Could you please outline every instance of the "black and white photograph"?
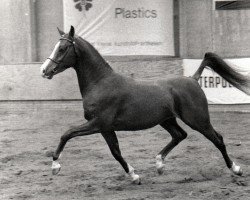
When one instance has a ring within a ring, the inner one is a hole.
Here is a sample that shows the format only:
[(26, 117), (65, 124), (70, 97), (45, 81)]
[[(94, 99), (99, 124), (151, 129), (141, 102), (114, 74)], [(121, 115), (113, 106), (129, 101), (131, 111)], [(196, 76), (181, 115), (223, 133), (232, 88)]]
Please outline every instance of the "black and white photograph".
[(0, 7), (0, 200), (7, 200), (202, 200), (250, 200), (250, 20), (250, 1), (246, 0), (233, 1), (221, 0), (0, 0)]

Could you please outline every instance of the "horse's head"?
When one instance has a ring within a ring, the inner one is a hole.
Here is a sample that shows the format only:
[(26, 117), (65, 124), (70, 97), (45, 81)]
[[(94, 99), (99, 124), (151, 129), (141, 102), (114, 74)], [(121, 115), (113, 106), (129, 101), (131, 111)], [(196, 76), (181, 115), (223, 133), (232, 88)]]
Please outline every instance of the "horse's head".
[(42, 65), (41, 68), (41, 73), (44, 78), (46, 78), (51, 79), (54, 75), (59, 73), (70, 67), (74, 66), (76, 64), (77, 60), (77, 55), (76, 53), (74, 43), (75, 45), (74, 38), (74, 28), (72, 25), (71, 28), (68, 34), (65, 34), (64, 32), (59, 29), (58, 30), (61, 37), (57, 44), (56, 44), (54, 49), (51, 54)]

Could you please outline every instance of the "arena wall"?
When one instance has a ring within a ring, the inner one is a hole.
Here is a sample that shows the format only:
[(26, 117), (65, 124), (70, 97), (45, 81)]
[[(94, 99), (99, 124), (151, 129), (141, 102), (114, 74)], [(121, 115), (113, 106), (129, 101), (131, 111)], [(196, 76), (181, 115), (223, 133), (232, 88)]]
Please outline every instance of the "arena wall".
[(179, 31), (180, 39), (179, 46), (180, 56), (183, 58), (202, 58), (205, 52), (211, 51), (216, 53), (225, 58), (229, 58), (250, 57), (250, 49), (248, 45), (250, 38), (250, 9), (228, 10), (215, 10), (215, 0), (179, 0), (179, 25), (180, 29)]
[[(0, 73), (2, 78), (0, 81), (0, 101), (19, 100), (72, 100), (81, 99), (76, 75), (74, 70), (70, 69), (56, 76), (52, 80), (48, 80), (41, 77), (40, 70), (41, 63), (32, 63), (30, 64), (4, 65), (0, 65)], [(182, 60), (169, 58), (158, 57), (136, 58), (106, 58), (115, 71), (123, 75), (132, 77), (137, 80), (155, 80), (166, 77), (169, 74), (176, 74), (181, 75), (183, 74), (182, 65)]]
[[(181, 58), (202, 58), (205, 52), (210, 51), (216, 52), (222, 57), (233, 58), (246, 57), (250, 57), (250, 49), (248, 44), (250, 39), (250, 9), (234, 10), (215, 10), (214, 5), (215, 0), (174, 0), (174, 31), (175, 55)], [(0, 31), (1, 48), (0, 49), (0, 64), (12, 64), (30, 62), (42, 62), (50, 53), (59, 37), (56, 28), (57, 27), (63, 28), (63, 0), (49, 0), (43, 1), (39, 0), (17, 0), (13, 1), (7, 0), (1, 0), (0, 16), (2, 27)]]
[(63, 28), (63, 17), (62, 0), (49, 0), (43, 1), (39, 0), (1, 0), (0, 13), (1, 24), (0, 35), (1, 46), (0, 51), (0, 64), (12, 64), (30, 62), (43, 61), (53, 49), (55, 44), (59, 37), (56, 27)]

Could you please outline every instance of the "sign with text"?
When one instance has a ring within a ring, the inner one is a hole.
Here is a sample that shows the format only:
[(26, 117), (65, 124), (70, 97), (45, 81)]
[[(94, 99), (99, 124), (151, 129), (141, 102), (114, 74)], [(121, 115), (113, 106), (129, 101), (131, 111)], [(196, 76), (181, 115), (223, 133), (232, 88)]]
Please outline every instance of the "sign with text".
[(72, 24), (76, 29), (76, 34), (93, 44), (99, 51), (102, 55), (165, 55), (174, 56), (173, 16), (173, 0), (90, 0), (63, 0), (64, 14), (64, 28), (67, 32)]
[[(231, 85), (224, 79), (215, 72), (209, 69), (204, 69), (204, 70), (200, 79), (199, 78), (199, 83), (201, 87), (205, 93), (209, 103), (218, 104), (243, 104), (250, 103), (250, 96), (247, 95)], [(226, 62), (240, 73), (244, 75), (250, 76), (250, 58), (242, 58), (240, 59), (225, 59)], [(202, 60), (194, 59), (183, 59), (184, 76), (192, 76), (198, 68), (201, 63)]]

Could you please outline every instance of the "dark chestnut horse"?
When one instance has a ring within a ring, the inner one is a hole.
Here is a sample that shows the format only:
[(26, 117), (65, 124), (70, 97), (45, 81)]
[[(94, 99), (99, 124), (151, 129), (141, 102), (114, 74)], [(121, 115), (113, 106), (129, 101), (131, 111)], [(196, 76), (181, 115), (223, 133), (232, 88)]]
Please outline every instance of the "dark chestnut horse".
[(61, 37), (55, 48), (50, 56), (41, 67), (41, 72), (43, 77), (50, 79), (55, 75), (70, 67), (74, 68), (77, 74), (80, 90), (83, 100), (84, 111), (87, 122), (79, 126), (72, 128), (62, 135), (59, 145), (53, 155), (52, 172), (56, 175), (61, 169), (58, 159), (66, 144), (70, 139), (79, 136), (89, 135), (97, 133), (101, 133), (108, 145), (114, 158), (120, 163), (126, 172), (132, 177), (132, 181), (139, 184), (140, 180), (139, 176), (134, 172), (134, 168), (125, 161), (120, 151), (118, 142), (115, 131), (129, 131), (147, 129), (155, 126), (159, 124), (171, 134), (172, 140), (160, 151), (156, 157), (156, 167), (159, 174), (163, 173), (163, 162), (168, 153), (183, 140), (187, 137), (187, 133), (177, 124), (176, 118), (180, 119), (193, 129), (201, 133), (215, 145), (220, 150), (228, 168), (235, 174), (242, 175), (241, 167), (237, 165), (229, 158), (222, 136), (211, 126), (208, 110), (208, 104), (205, 96), (197, 81), (206, 65), (211, 68), (223, 77), (230, 83), (239, 89), (249, 94), (249, 79), (239, 74), (230, 67), (219, 57), (213, 53), (206, 53), (204, 59), (196, 73), (191, 77), (172, 76), (164, 80), (160, 80), (152, 85), (139, 83), (130, 78), (124, 77), (114, 72), (110, 66), (90, 43), (79, 37), (74, 34), (74, 27), (71, 26), (70, 32), (66, 34), (58, 29)]

